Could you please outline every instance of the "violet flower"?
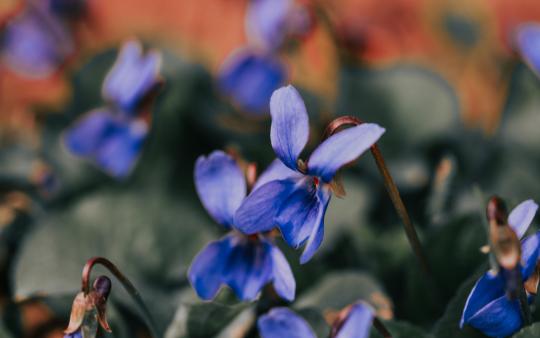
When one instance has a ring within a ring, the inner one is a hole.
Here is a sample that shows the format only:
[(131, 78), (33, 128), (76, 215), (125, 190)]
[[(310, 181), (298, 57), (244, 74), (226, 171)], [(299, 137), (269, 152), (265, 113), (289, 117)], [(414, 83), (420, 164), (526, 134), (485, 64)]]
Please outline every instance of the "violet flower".
[(248, 43), (246, 47), (234, 52), (224, 63), (218, 76), (219, 89), (241, 110), (256, 115), (268, 114), (268, 103), (273, 91), (284, 84), (288, 76), (288, 70), (278, 56), (278, 52), (288, 37), (295, 35), (302, 35), (309, 31), (311, 17), (305, 8), (296, 5), (293, 0), (250, 0), (247, 10), (245, 21)]
[(14, 71), (26, 77), (33, 78), (45, 78), (56, 72), (75, 51), (73, 36), (60, 16), (51, 8), (46, 1), (33, 1), (28, 3), (21, 13), (8, 22), (0, 39), (1, 57), (4, 64)]
[(200, 156), (195, 165), (195, 183), (198, 195), (209, 214), (220, 224), (231, 232), (220, 239), (209, 243), (194, 259), (188, 273), (189, 281), (199, 296), (206, 300), (214, 298), (222, 285), (228, 285), (239, 298), (245, 301), (254, 299), (265, 285), (271, 283), (278, 295), (291, 302), (295, 296), (295, 280), (289, 265), (283, 254), (266, 234), (255, 234), (251, 236), (246, 236), (235, 230), (234, 214), (246, 196), (247, 188), (246, 181), (241, 170), (233, 158), (221, 151), (214, 151), (207, 157)]
[[(258, 321), (258, 326), (259, 332), (262, 338), (279, 338), (283, 337), (294, 338), (315, 338), (317, 337), (307, 322), (288, 308), (281, 307), (272, 309), (266, 314), (260, 317)], [(334, 326), (331, 335), (332, 338), (368, 338), (374, 318), (374, 311), (370, 306), (362, 302), (358, 302), (345, 309), (344, 317), (339, 320)]]
[(149, 129), (148, 122), (142, 114), (142, 103), (154, 90), (160, 82), (159, 72), (161, 61), (160, 54), (154, 50), (144, 54), (141, 45), (135, 41), (126, 42), (120, 52), (115, 64), (107, 76), (103, 84), (102, 95), (109, 105), (91, 111), (83, 116), (66, 131), (64, 137), (64, 143), (70, 152), (76, 156), (88, 158), (99, 167), (110, 175), (116, 178), (124, 178), (128, 176), (133, 168), (141, 151)]
[(540, 75), (540, 23), (529, 23), (523, 24), (518, 27), (516, 32), (515, 39), (516, 46), (519, 52), (524, 60), (537, 75)]
[[(507, 297), (505, 279), (502, 273), (486, 272), (477, 282), (469, 295), (465, 305), (460, 323), (461, 328), (467, 323), (491, 337), (506, 337), (518, 331), (523, 325), (518, 299), (512, 300)], [(529, 278), (534, 278), (540, 253), (540, 231), (521, 240), (521, 262), (520, 267), (522, 279), (525, 283)], [(536, 213), (538, 206), (533, 200), (527, 200), (518, 205), (511, 213), (508, 218), (508, 223), (521, 239), (529, 227)], [(529, 301), (533, 299), (536, 290), (527, 290)]]
[(336, 172), (343, 166), (353, 161), (373, 145), (386, 130), (376, 124), (364, 124), (346, 129), (328, 138), (313, 151), (307, 163), (300, 161), (299, 156), (307, 143), (309, 135), (309, 124), (307, 112), (303, 101), (294, 87), (288, 86), (275, 90), (270, 102), (270, 109), (272, 117), (271, 134), (271, 144), (278, 158), (272, 165), (274, 176), (268, 179), (248, 196), (237, 211), (235, 217), (235, 223), (238, 229), (247, 234), (269, 231), (277, 225), (287, 243), (295, 249), (305, 244), (305, 248), (300, 260), (302, 264), (308, 261), (314, 254), (322, 242), (324, 233), (324, 215), (332, 194), (331, 185)]

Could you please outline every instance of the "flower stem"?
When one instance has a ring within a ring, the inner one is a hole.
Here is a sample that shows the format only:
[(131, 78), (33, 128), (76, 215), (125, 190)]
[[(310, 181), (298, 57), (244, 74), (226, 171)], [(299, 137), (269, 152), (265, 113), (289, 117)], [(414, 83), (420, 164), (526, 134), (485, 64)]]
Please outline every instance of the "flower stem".
[[(379, 171), (383, 178), (385, 187), (397, 212), (403, 223), (407, 238), (419, 262), (422, 269), (426, 275), (432, 278), (432, 274), (431, 269), (420, 242), (415, 228), (410, 218), (406, 208), (402, 200), (397, 187), (393, 180), (384, 160), (383, 156), (378, 147), (377, 144), (371, 145), (371, 152)], [(349, 125), (360, 125), (364, 122), (357, 118), (352, 116), (343, 116), (332, 121), (325, 130), (325, 138), (337, 132), (339, 128)]]
[(530, 308), (528, 303), (527, 296), (526, 292), (523, 286), (522, 278), (520, 270), (518, 268), (519, 279), (520, 285), (519, 283), (518, 293), (519, 291), (518, 298), (520, 306), (520, 310), (521, 316), (523, 320), (524, 326), (529, 326), (532, 322), (532, 318)]
[(391, 334), (382, 322), (376, 317), (374, 317), (373, 321), (373, 325), (381, 335), (385, 338), (392, 338), (392, 336)]
[(140, 309), (147, 324), (151, 332), (152, 337), (156, 338), (161, 337), (158, 333), (155, 323), (139, 292), (137, 290), (127, 277), (123, 275), (119, 269), (114, 264), (104, 257), (93, 257), (87, 261), (83, 269), (82, 276), (82, 285), (81, 289), (86, 296), (90, 290), (90, 277), (92, 268), (97, 264), (100, 264), (108, 269), (121, 283), (130, 296), (131, 296)]

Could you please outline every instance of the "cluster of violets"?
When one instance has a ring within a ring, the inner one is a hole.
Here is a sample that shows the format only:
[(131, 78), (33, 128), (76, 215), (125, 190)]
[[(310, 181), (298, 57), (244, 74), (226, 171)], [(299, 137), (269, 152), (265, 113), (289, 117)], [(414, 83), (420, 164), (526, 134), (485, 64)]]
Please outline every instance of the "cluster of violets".
[[(314, 150), (308, 161), (304, 162), (299, 157), (309, 138), (309, 124), (307, 111), (301, 97), (294, 87), (286, 86), (275, 91), (270, 99), (271, 127), (271, 143), (277, 157), (255, 182), (246, 182), (246, 172), (233, 157), (221, 151), (215, 151), (208, 156), (201, 156), (196, 162), (194, 175), (196, 188), (202, 203), (213, 218), (230, 232), (224, 237), (207, 245), (195, 258), (188, 272), (188, 277), (194, 289), (202, 299), (209, 300), (214, 298), (222, 285), (228, 285), (241, 300), (247, 301), (256, 299), (267, 284), (271, 284), (277, 295), (290, 302), (295, 299), (295, 280), (286, 258), (275, 244), (277, 227), (287, 243), (294, 248), (305, 246), (300, 263), (306, 263), (313, 256), (323, 240), (325, 212), (332, 194), (332, 181), (337, 171), (344, 165), (353, 161), (373, 145), (384, 134), (384, 129), (375, 124), (364, 124), (347, 129), (329, 137)], [(305, 321), (286, 308), (276, 308), (260, 318), (258, 324), (261, 335), (265, 338), (290, 336), (294, 331), (295, 337), (316, 337)], [(370, 306), (360, 302), (347, 309), (347, 314), (340, 325), (339, 333), (335, 337), (367, 337), (374, 314)]]
[[(188, 273), (188, 279), (199, 297), (205, 300), (213, 300), (223, 286), (228, 286), (241, 301), (255, 301), (268, 286), (280, 297), (289, 303), (295, 300), (296, 282), (288, 261), (277, 245), (280, 236), (293, 249), (304, 247), (299, 261), (304, 264), (312, 258), (323, 241), (325, 213), (332, 195), (339, 194), (342, 188), (334, 179), (340, 168), (354, 161), (377, 142), (386, 130), (377, 124), (363, 123), (340, 131), (328, 137), (304, 160), (299, 157), (309, 140), (309, 119), (304, 103), (294, 86), (286, 86), (288, 71), (279, 54), (291, 37), (298, 37), (309, 33), (313, 18), (308, 8), (289, 0), (251, 0), (244, 20), (248, 39), (246, 46), (234, 52), (224, 64), (217, 79), (220, 89), (239, 110), (259, 115), (270, 113), (272, 121), (270, 133), (271, 145), (277, 157), (256, 180), (250, 174), (250, 167), (238, 158), (218, 150), (196, 160), (194, 175), (196, 190), (203, 205), (215, 221), (229, 232), (223, 237), (208, 244), (194, 259)], [(146, 51), (138, 41), (127, 41), (101, 87), (104, 105), (83, 115), (64, 133), (63, 142), (72, 154), (85, 158), (113, 177), (123, 179), (131, 173), (142, 150), (151, 122), (149, 106), (160, 83), (161, 55), (155, 50)], [(490, 249), (494, 264), (491, 269), (480, 277), (471, 291), (464, 307), (460, 326), (467, 324), (492, 337), (507, 337), (527, 324), (528, 305), (534, 301), (540, 279), (540, 231), (523, 238), (539, 207), (532, 199), (521, 203), (507, 216), (497, 199), (488, 204), (488, 219), (490, 223)], [(12, 69), (30, 77), (46, 77), (57, 71), (75, 51), (75, 40), (70, 28), (72, 21), (84, 14), (86, 3), (82, 0), (28, 0), (25, 7), (6, 24), (2, 37), (0, 54), (3, 62)], [(98, 278), (89, 294), (80, 293), (75, 300), (66, 338), (77, 338), (95, 335), (98, 323), (106, 330), (110, 330), (105, 317), (105, 306), (111, 287), (111, 281), (103, 276)], [(287, 307), (275, 307), (258, 319), (257, 325), (262, 338), (311, 338), (316, 336), (306, 321)], [(374, 308), (360, 300), (342, 310), (332, 326), (331, 338), (366, 338), (376, 318)], [(516, 49), (535, 72), (540, 73), (540, 24), (528, 23), (517, 28), (515, 36)], [(94, 332), (84, 333), (90, 327)]]

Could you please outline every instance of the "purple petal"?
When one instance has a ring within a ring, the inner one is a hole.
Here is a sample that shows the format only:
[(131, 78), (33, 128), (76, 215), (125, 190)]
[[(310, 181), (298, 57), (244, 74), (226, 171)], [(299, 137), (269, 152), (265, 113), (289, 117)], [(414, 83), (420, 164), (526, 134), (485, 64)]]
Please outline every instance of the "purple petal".
[(111, 176), (121, 179), (127, 177), (131, 172), (140, 154), (148, 132), (148, 127), (145, 121), (137, 119), (127, 122), (127, 121), (120, 125), (113, 135), (104, 140), (98, 149), (95, 160), (97, 165)]
[(234, 214), (241, 204), (246, 195), (246, 182), (243, 174), (241, 170), (234, 159), (222, 151), (214, 151), (207, 157), (201, 156), (197, 159), (194, 172), (195, 184), (197, 192), (202, 203), (206, 209), (218, 223), (228, 227), (233, 225)]
[(508, 223), (514, 230), (519, 238), (522, 238), (526, 232), (535, 216), (538, 209), (538, 205), (531, 199), (529, 199), (521, 203), (513, 209), (508, 218)]
[(331, 136), (320, 145), (316, 149), (309, 158), (308, 167), (308, 171), (310, 175), (319, 176), (326, 182), (330, 182), (338, 170), (344, 165), (351, 162), (357, 158), (374, 144), (375, 144), (385, 131), (385, 129), (376, 124), (365, 123), (361, 125), (346, 129)]
[(104, 82), (102, 91), (104, 97), (120, 107), (125, 112), (133, 112), (141, 101), (158, 83), (161, 64), (161, 57), (159, 53), (154, 50), (143, 55), (142, 46), (136, 41), (129, 41), (124, 44), (114, 65), (108, 74)]
[(483, 275), (477, 282), (469, 295), (465, 305), (460, 323), (461, 328), (465, 323), (469, 323), (470, 319), (488, 304), (502, 296), (505, 297), (504, 281), (500, 274), (494, 276), (489, 272)]
[(304, 250), (300, 258), (300, 263), (303, 264), (307, 263), (313, 256), (321, 244), (324, 236), (324, 219), (327, 207), (331, 197), (331, 193), (327, 187), (322, 187), (318, 189), (317, 198), (318, 196), (319, 206), (317, 216), (313, 228), (305, 246)]
[(279, 296), (288, 301), (293, 301), (295, 297), (296, 283), (292, 271), (288, 262), (283, 254), (278, 247), (274, 246), (272, 247), (273, 275), (273, 285), (275, 290)]
[(229, 235), (220, 240), (209, 243), (194, 259), (188, 271), (188, 278), (192, 286), (200, 298), (207, 300), (213, 299), (218, 291), (221, 285), (225, 280), (224, 276), (226, 265), (236, 240), (234, 236)]
[(257, 323), (260, 334), (262, 338), (316, 338), (316, 336), (306, 321), (288, 308), (281, 307), (279, 308), (275, 308), (271, 310), (266, 314), (260, 317)]
[(540, 254), (540, 231), (532, 235), (527, 237), (522, 241), (521, 248), (522, 253), (521, 254), (522, 271), (521, 273), (524, 280), (528, 279), (535, 270)]
[(224, 271), (226, 282), (240, 299), (244, 301), (250, 301), (255, 299), (263, 287), (272, 280), (272, 245), (266, 242), (244, 238), (237, 236), (233, 249), (230, 254)]
[(275, 221), (278, 225), (286, 242), (295, 249), (303, 244), (312, 233), (318, 219), (320, 206), (317, 196), (317, 190), (309, 176), (299, 181), (299, 182), (283, 202), (277, 214)]
[(225, 95), (230, 97), (234, 104), (238, 105), (241, 110), (259, 115), (268, 114), (269, 110), (269, 104), (272, 93), (284, 83), (287, 77), (287, 69), (281, 61), (272, 55), (262, 55), (249, 50), (244, 50), (234, 53), (226, 61), (221, 69), (218, 81), (220, 89)]
[(47, 8), (39, 3), (34, 4), (36, 5), (29, 6), (22, 14), (17, 17), (6, 26), (2, 41), (2, 59), (13, 70), (31, 78), (40, 78), (49, 76), (60, 67), (74, 50), (72, 37), (57, 17), (53, 16)]
[(292, 179), (273, 181), (267, 183), (255, 190), (245, 198), (235, 215), (235, 220), (234, 222), (235, 228), (246, 234), (251, 234), (268, 231), (272, 230), (275, 226), (275, 218), (278, 210), (283, 203), (292, 192), (297, 181)]
[(280, 88), (273, 93), (270, 102), (270, 111), (272, 116), (271, 133), (271, 140), (272, 146), (277, 156), (282, 160), (285, 165), (296, 171), (298, 157), (307, 143), (309, 135), (309, 123), (306, 108), (302, 99), (297, 91), (293, 86), (289, 86)]
[(68, 150), (75, 155), (80, 156), (88, 156), (97, 151), (104, 138), (113, 133), (117, 127), (117, 123), (113, 115), (108, 110), (102, 109), (104, 110), (95, 110), (86, 114), (76, 121), (70, 128), (66, 130), (63, 136), (63, 141)]
[(281, 180), (289, 178), (293, 178), (299, 179), (303, 175), (296, 171), (292, 170), (283, 164), (282, 160), (275, 159), (259, 177), (256, 182), (252, 190), (256, 190), (258, 188), (271, 181), (277, 180)]
[(80, 329), (70, 334), (66, 334), (65, 333), (64, 338), (83, 338)]
[(519, 26), (517, 30), (516, 39), (516, 44), (519, 51), (523, 58), (529, 65), (534, 71), (538, 73), (540, 69), (540, 24), (534, 23), (527, 23)]
[(324, 216), (331, 194), (328, 187), (322, 186), (316, 187), (311, 177), (307, 177), (297, 182), (295, 188), (284, 201), (277, 215), (275, 220), (286, 242), (295, 249), (307, 242), (300, 261), (303, 264), (311, 258), (322, 242), (324, 231)]
[(370, 308), (370, 306), (363, 303), (357, 303), (352, 305), (351, 309), (345, 321), (339, 330), (335, 338), (365, 338), (369, 337), (370, 330), (371, 328), (374, 315), (373, 309)]
[(472, 317), (469, 319), (468, 324), (481, 331), (485, 334), (491, 337), (505, 337), (509, 336), (520, 329), (522, 326), (522, 320), (519, 308), (519, 304), (517, 300), (511, 301), (504, 295), (503, 295), (485, 306)]
[(293, 2), (290, 0), (252, 0), (249, 4), (246, 15), (246, 30), (248, 38), (251, 42), (269, 51), (278, 48), (284, 40), (288, 28), (287, 25), (289, 14), (293, 7)]

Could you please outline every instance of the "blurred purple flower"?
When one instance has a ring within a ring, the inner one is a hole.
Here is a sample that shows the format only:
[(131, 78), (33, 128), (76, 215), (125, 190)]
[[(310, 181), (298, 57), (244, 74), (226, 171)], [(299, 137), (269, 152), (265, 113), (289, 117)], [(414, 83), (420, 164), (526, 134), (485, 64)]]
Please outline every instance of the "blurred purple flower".
[(250, 43), (260, 49), (267, 51), (275, 51), (284, 43), (287, 37), (294, 35), (300, 35), (305, 34), (309, 30), (311, 23), (309, 14), (305, 8), (296, 5), (294, 0), (251, 0), (248, 6), (246, 16), (246, 32)]
[(271, 240), (262, 234), (253, 235), (248, 237), (234, 230), (233, 215), (245, 197), (247, 189), (244, 175), (233, 158), (221, 151), (215, 151), (207, 157), (200, 156), (195, 165), (195, 184), (200, 199), (211, 216), (219, 223), (232, 231), (221, 239), (210, 243), (195, 257), (187, 275), (191, 284), (199, 296), (206, 300), (214, 298), (222, 285), (228, 285), (241, 300), (253, 300), (267, 283), (272, 283), (278, 295), (291, 302), (295, 295), (295, 280), (289, 265), (281, 251), (275, 246)]
[(82, 334), (80, 330), (78, 330), (75, 332), (70, 334), (66, 334), (65, 333), (64, 338), (83, 338)]
[(11, 21), (7, 23), (1, 39), (1, 54), (3, 62), (11, 69), (27, 77), (34, 78), (41, 78), (49, 76), (60, 68), (75, 50), (73, 38), (71, 34), (60, 18), (49, 8), (45, 2), (29, 2), (24, 10)]
[(264, 180), (265, 184), (254, 190), (244, 201), (236, 213), (235, 222), (238, 229), (247, 234), (269, 231), (277, 224), (288, 244), (296, 249), (306, 243), (300, 262), (305, 263), (312, 257), (322, 242), (324, 231), (324, 220), (325, 212), (331, 196), (331, 183), (336, 173), (341, 167), (357, 158), (377, 141), (386, 130), (376, 124), (364, 124), (344, 130), (330, 137), (317, 147), (305, 165), (298, 157), (307, 143), (309, 135), (309, 122), (304, 102), (294, 87), (288, 86), (275, 91), (270, 102), (270, 109), (272, 117), (271, 134), (271, 142), (278, 159), (271, 166), (272, 172)]
[(515, 38), (516, 46), (521, 55), (524, 60), (531, 68), (537, 75), (540, 75), (540, 24), (536, 23), (527, 23), (519, 26), (517, 29)]
[(289, 309), (284, 307), (278, 307), (271, 310), (266, 314), (260, 317), (257, 322), (259, 331), (262, 338), (280, 338), (284, 337), (295, 338), (316, 338), (315, 334), (307, 322), (301, 317)]
[(103, 87), (103, 95), (110, 105), (91, 111), (83, 116), (64, 132), (64, 143), (70, 152), (77, 156), (88, 158), (110, 175), (117, 178), (126, 178), (133, 168), (140, 154), (148, 132), (148, 122), (144, 117), (140, 117), (142, 100), (147, 97), (159, 82), (160, 56), (154, 50), (144, 57), (140, 44), (131, 40), (124, 45), (115, 64), (105, 80)]
[[(477, 282), (469, 295), (465, 305), (460, 323), (461, 329), (466, 323), (476, 328), (491, 337), (504, 337), (509, 336), (520, 329), (523, 324), (520, 309), (519, 301), (509, 299), (506, 294), (505, 279), (502, 273), (493, 274), (492, 272), (486, 272)], [(523, 281), (527, 280), (535, 271), (540, 254), (540, 231), (522, 240), (521, 245), (521, 264), (520, 268)], [(520, 238), (524, 235), (531, 223), (539, 206), (533, 200), (527, 200), (516, 207), (511, 213), (508, 219), (509, 224)], [(529, 293), (529, 302), (533, 299)]]
[[(283, 337), (296, 338), (315, 338), (317, 337), (307, 322), (288, 308), (281, 307), (275, 308), (259, 318), (258, 323), (259, 332), (262, 338), (279, 338)], [(365, 338), (369, 337), (370, 330), (374, 316), (374, 310), (369, 306), (362, 302), (358, 302), (343, 311), (346, 313), (343, 319), (339, 321), (333, 329), (331, 338)]]
[(274, 90), (283, 85), (289, 75), (286, 67), (278, 57), (278, 51), (289, 36), (296, 35), (301, 35), (309, 31), (311, 17), (305, 8), (295, 5), (294, 0), (251, 0), (247, 9), (245, 21), (246, 32), (248, 37), (248, 46), (239, 51), (234, 52), (225, 62), (219, 74), (219, 88), (224, 94), (230, 97), (234, 104), (244, 111), (258, 115), (267, 114), (269, 100)]
[(219, 87), (224, 94), (230, 97), (234, 104), (244, 111), (256, 114), (267, 114), (269, 101), (273, 91), (283, 85), (287, 77), (287, 70), (284, 64), (276, 57), (270, 54), (263, 54), (246, 48), (231, 55), (222, 67), (218, 80)]
[(103, 97), (112, 104), (116, 106), (123, 112), (130, 114), (136, 114), (142, 100), (160, 83), (159, 74), (161, 63), (161, 55), (156, 51), (151, 51), (143, 53), (142, 47), (138, 41), (131, 40), (125, 43), (120, 52), (114, 65), (108, 74), (103, 84), (102, 93)]

